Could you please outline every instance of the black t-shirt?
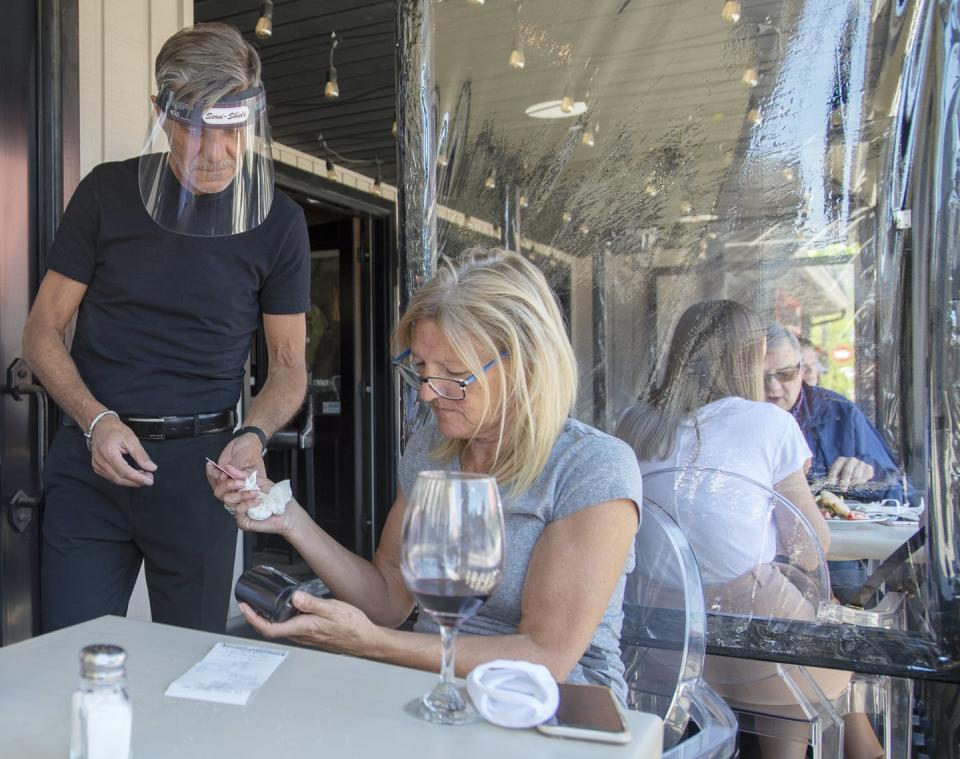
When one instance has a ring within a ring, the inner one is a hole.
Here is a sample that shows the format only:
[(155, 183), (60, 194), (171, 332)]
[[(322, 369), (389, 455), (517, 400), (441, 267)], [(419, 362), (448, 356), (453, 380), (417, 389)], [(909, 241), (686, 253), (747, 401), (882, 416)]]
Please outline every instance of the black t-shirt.
[(277, 189), (266, 221), (246, 233), (221, 237), (192, 237), (163, 230), (147, 213), (141, 202), (138, 180), (138, 159), (101, 164), (82, 180), (67, 208), (48, 258), (48, 268), (88, 286), (78, 313), (72, 356), (84, 381), (98, 400), (123, 415), (176, 415), (218, 411), (234, 407), (240, 395), (246, 357), (261, 314), (300, 314), (309, 309), (309, 240), (302, 209)]

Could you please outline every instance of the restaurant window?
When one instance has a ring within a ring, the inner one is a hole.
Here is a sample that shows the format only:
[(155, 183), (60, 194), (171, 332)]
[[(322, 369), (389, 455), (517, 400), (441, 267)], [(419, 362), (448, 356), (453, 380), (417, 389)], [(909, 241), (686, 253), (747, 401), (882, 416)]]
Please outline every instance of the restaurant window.
[[(878, 645), (858, 661), (863, 671), (932, 672), (952, 668), (958, 657), (955, 484), (946, 465), (956, 453), (955, 271), (958, 248), (956, 198), (956, 66), (951, 64), (947, 3), (822, 0), (771, 4), (743, 2), (738, 19), (725, 18), (719, 2), (652, 3), (527, 0), (522, 3), (409, 2), (399, 37), (406, 56), (400, 71), (404, 245), (407, 289), (432, 271), (436, 256), (477, 245), (509, 247), (537, 262), (561, 297), (581, 372), (575, 416), (612, 434), (629, 405), (648, 402), (664, 377), (671, 339), (682, 314), (693, 304), (727, 299), (750, 309), (764, 327), (776, 323), (799, 342), (797, 368), (811, 372), (805, 397), (828, 397), (869, 430), (892, 463), (882, 487), (850, 500), (854, 504), (898, 502), (903, 557), (884, 586), (904, 591), (908, 600), (891, 645)], [(776, 641), (780, 653), (835, 663), (854, 654), (836, 637), (874, 634), (832, 621), (806, 639), (784, 634)], [(790, 374), (789, 367), (765, 367), (767, 385)], [(884, 557), (873, 553), (860, 563), (867, 575)]]

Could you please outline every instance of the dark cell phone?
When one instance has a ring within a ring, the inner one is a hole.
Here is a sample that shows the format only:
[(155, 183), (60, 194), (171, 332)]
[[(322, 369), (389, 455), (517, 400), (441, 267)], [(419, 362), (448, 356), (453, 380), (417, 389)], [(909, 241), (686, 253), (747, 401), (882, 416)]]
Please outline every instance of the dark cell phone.
[(553, 719), (537, 727), (541, 732), (556, 736), (619, 743), (628, 743), (631, 737), (620, 707), (609, 688), (599, 685), (592, 685), (561, 683), (559, 687), (559, 707)]

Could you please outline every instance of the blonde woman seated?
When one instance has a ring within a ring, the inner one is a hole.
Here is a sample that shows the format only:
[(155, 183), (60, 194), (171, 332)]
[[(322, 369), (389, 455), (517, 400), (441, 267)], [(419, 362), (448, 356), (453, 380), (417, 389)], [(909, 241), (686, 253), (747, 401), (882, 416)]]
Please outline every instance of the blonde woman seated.
[[(781, 494), (797, 506), (825, 550), (830, 534), (807, 485), (803, 470), (811, 455), (799, 427), (789, 413), (764, 401), (765, 330), (756, 313), (729, 299), (694, 304), (682, 315), (674, 331), (663, 379), (644, 404), (631, 405), (622, 418), (616, 434), (634, 447), (643, 473), (677, 466), (682, 472), (653, 478), (645, 486), (646, 494), (673, 514), (691, 544), (701, 570), (707, 609), (777, 618), (814, 619), (817, 613), (805, 594), (804, 572), (786, 573), (773, 563), (778, 543), (793, 552), (794, 566), (810, 571), (820, 563), (815, 548), (797, 538), (798, 524), (785, 513), (773, 510), (767, 492), (736, 479), (694, 472), (692, 468), (709, 468), (742, 475)], [(729, 701), (742, 704), (786, 707), (797, 704), (772, 663), (707, 656), (703, 676)], [(882, 750), (863, 714), (846, 718), (845, 745), (850, 757), (882, 757)], [(850, 672), (808, 668), (828, 698), (836, 698), (849, 683)], [(805, 743), (760, 738), (763, 757), (804, 757)]]
[(463, 625), (457, 647), (456, 672), (462, 676), (481, 663), (503, 657), (545, 664), (558, 681), (598, 683), (611, 686), (623, 699), (625, 691), (619, 645), (624, 578), (633, 565), (633, 542), (642, 495), (640, 475), (633, 452), (623, 442), (569, 418), (575, 398), (577, 370), (557, 302), (541, 272), (517, 254), (496, 250), (471, 250), (455, 264), (442, 259), (436, 277), (415, 294), (394, 335), (401, 373), (432, 409), (431, 419), (410, 439), (400, 463), (398, 492), (372, 563), (351, 553), (320, 529), (296, 502), (289, 503), (284, 514), (258, 523), (246, 517), (250, 496), (237, 493), (238, 483), (224, 477), (215, 488), (218, 498), (235, 507), (240, 529), (283, 534), (338, 599), (322, 600), (296, 593), (293, 603), (303, 614), (284, 623), (269, 624), (244, 605), (243, 614), (264, 637), (286, 637), (318, 648), (434, 671), (441, 660), (436, 625), (422, 614), (412, 632), (394, 630), (413, 610), (415, 603), (400, 574), (400, 531), (406, 500), (419, 470), (447, 469), (496, 475), (501, 490), (506, 532), (505, 568), (499, 586), (477, 615)]

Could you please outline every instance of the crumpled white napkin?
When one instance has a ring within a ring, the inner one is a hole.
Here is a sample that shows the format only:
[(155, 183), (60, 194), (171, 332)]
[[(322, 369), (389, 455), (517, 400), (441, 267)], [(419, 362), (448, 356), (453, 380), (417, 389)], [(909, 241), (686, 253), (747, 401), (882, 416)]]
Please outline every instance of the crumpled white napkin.
[[(273, 515), (280, 515), (284, 513), (286, 504), (292, 499), (292, 491), (289, 479), (274, 484), (268, 493), (261, 492), (257, 500), (258, 505), (253, 507), (247, 511), (247, 516), (256, 521), (262, 521)], [(244, 490), (253, 489), (248, 487), (250, 478), (247, 479)], [(256, 472), (253, 472), (254, 484)]]
[(903, 521), (918, 522), (924, 508), (922, 503), (917, 506), (911, 506), (894, 499), (886, 499), (881, 501), (865, 503), (847, 503), (851, 508), (866, 515), (886, 515), (890, 517), (890, 521)]
[(488, 721), (499, 726), (511, 728), (528, 728), (544, 722), (553, 716), (558, 706), (559, 696), (557, 684), (545, 666), (524, 661), (496, 660), (476, 666), (467, 677), (467, 690), (476, 709)]

